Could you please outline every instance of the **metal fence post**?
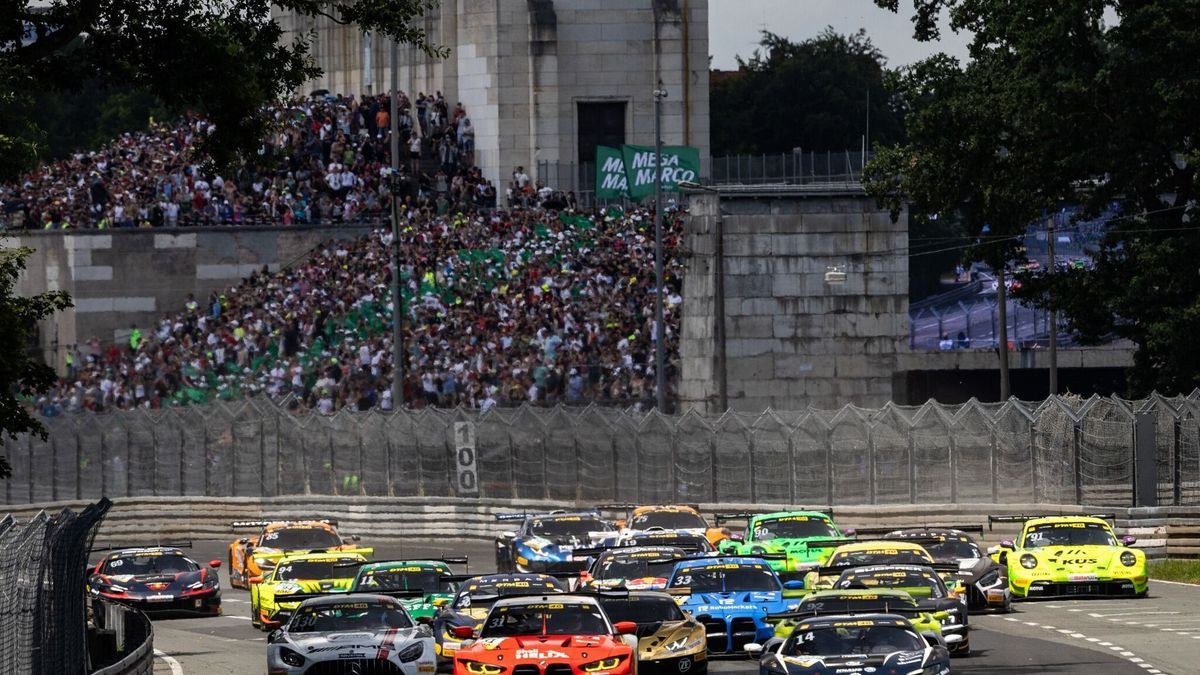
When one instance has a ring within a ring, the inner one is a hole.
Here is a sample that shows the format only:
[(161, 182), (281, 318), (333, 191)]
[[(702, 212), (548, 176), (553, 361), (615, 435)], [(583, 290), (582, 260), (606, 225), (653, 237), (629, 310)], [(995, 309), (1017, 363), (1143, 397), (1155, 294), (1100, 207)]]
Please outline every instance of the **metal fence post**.
[(949, 434), (949, 468), (951, 476), (950, 484), (951, 490), (951, 503), (958, 503), (958, 484), (957, 480), (958, 476), (957, 469), (958, 460), (957, 453), (957, 445), (954, 434)]
[(793, 442), (792, 435), (789, 433), (786, 439), (788, 456), (788, 478), (789, 504), (797, 504), (796, 485), (796, 465), (795, 448)]
[(1181, 464), (1182, 460), (1181, 445), (1181, 436), (1182, 426), (1180, 418), (1176, 417), (1173, 421), (1173, 504), (1177, 506), (1181, 505), (1182, 501), (1182, 475)]
[(107, 475), (108, 471), (106, 455), (106, 439), (104, 434), (100, 432), (99, 439), (99, 465), (101, 488), (101, 496), (107, 496)]
[(824, 430), (825, 449), (826, 481), (826, 504), (832, 507), (834, 503), (833, 459), (832, 431), (828, 429)]
[(748, 442), (749, 483), (750, 491), (750, 499), (751, 503), (757, 503), (757, 484), (756, 471), (755, 448), (754, 437), (751, 433)]
[(1152, 507), (1158, 505), (1157, 485), (1158, 481), (1157, 468), (1157, 442), (1156, 415), (1152, 410), (1135, 414), (1133, 431), (1134, 441), (1134, 472), (1133, 507)]
[(999, 503), (998, 494), (998, 437), (997, 439), (998, 431), (993, 425), (992, 429), (989, 459), (989, 465), (991, 482), (992, 503)]
[(1082, 468), (1081, 445), (1081, 428), (1079, 422), (1073, 423), (1073, 440), (1075, 484), (1075, 503), (1081, 505), (1084, 503), (1083, 496), (1083, 483)]
[(267, 497), (266, 479), (265, 472), (266, 468), (265, 429), (266, 424), (264, 420), (260, 420), (259, 425), (260, 429), (259, 434), (260, 444), (259, 442), (260, 458), (259, 469), (260, 497)]
[(908, 460), (908, 471), (910, 504), (917, 504), (916, 495), (916, 473), (915, 450), (915, 440), (912, 427), (910, 427), (907, 440)]
[(876, 483), (876, 463), (877, 459), (876, 454), (875, 440), (873, 432), (873, 426), (868, 423), (867, 428), (868, 466), (869, 478), (868, 482), (869, 496), (869, 504), (874, 505), (877, 503)]
[(74, 469), (75, 471), (75, 500), (82, 500), (82, 476), (83, 472), (82, 465), (83, 461), (82, 438), (77, 432), (75, 448), (76, 448)]
[(669, 435), (670, 449), (670, 459), (671, 497), (673, 503), (679, 501), (679, 486), (680, 476), (678, 450), (678, 428), (673, 426)]
[(710, 470), (710, 501), (718, 504), (720, 500), (719, 496), (718, 479), (717, 443), (715, 438), (709, 444), (710, 454), (709, 452)]
[(1031, 474), (1031, 480), (1033, 495), (1033, 503), (1039, 503), (1039, 484), (1037, 468), (1036, 447), (1036, 424), (1031, 422), (1029, 428), (1029, 447)]

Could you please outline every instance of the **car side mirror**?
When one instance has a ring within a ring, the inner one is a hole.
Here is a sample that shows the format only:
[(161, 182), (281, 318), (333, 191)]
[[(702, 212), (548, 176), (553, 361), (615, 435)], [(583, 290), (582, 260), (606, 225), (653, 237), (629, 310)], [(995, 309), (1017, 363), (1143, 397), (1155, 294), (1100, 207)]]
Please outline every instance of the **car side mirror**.
[(249, 539), (247, 538), (240, 538), (237, 543), (244, 545), (249, 544)]
[(221, 567), (222, 561), (215, 559), (209, 561), (208, 565), (215, 569)]
[(843, 530), (842, 534), (846, 537), (854, 537), (857, 533), (855, 528), (848, 528)]
[(1015, 545), (1014, 541), (1010, 539), (1000, 541), (1000, 548), (1004, 549), (1013, 550), (1015, 549)]
[(787, 590), (804, 590), (806, 584), (801, 580), (789, 580), (784, 582), (783, 587)]
[(253, 576), (248, 579), (248, 583), (253, 584), (260, 584), (263, 580), (263, 576)]
[(438, 597), (440, 598), (434, 598), (431, 604), (437, 608), (441, 608), (446, 606), (450, 604), (450, 598)]
[(931, 633), (922, 633), (922, 636), (927, 644), (931, 647), (935, 648), (943, 646), (942, 642), (935, 634)]
[(1120, 538), (1121, 544), (1125, 546), (1131, 546), (1137, 542), (1137, 537), (1129, 535), (1125, 535)]
[(962, 635), (950, 633), (943, 636), (943, 640), (947, 645), (951, 645), (955, 644), (960, 643), (963, 639)]
[(361, 541), (361, 536), (356, 534), (354, 535), (350, 535), (349, 539), (354, 542), (358, 542)]
[(637, 623), (632, 621), (619, 621), (614, 624), (614, 630), (617, 635), (629, 635), (636, 634), (637, 630)]
[(475, 631), (473, 627), (468, 625), (462, 625), (456, 626), (451, 630), (454, 637), (463, 640), (471, 639), (474, 637)]
[(761, 656), (763, 649), (763, 645), (758, 643), (751, 642), (744, 645), (744, 649), (748, 655), (754, 658), (757, 658)]
[(270, 645), (277, 642), (282, 641), (283, 637), (283, 631), (279, 629), (276, 629), (269, 634), (267, 640)]

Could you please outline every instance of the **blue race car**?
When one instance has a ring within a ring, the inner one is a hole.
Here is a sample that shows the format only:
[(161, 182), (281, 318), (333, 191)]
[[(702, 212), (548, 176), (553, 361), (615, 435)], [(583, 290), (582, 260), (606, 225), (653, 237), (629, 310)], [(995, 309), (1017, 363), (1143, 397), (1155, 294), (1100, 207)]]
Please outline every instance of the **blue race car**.
[(803, 596), (803, 581), (782, 582), (764, 559), (754, 557), (724, 556), (688, 558), (676, 564), (669, 578), (667, 592), (675, 596), (681, 607), (706, 627), (709, 654), (729, 654), (742, 652), (746, 644), (767, 641), (774, 633), (774, 626), (766, 621), (766, 615), (792, 611), (798, 606), (798, 600), (788, 596)]
[(520, 521), (519, 530), (503, 533), (495, 539), (497, 568), (498, 572), (540, 573), (558, 571), (580, 570), (584, 566), (578, 563), (572, 568), (573, 553), (577, 549), (588, 549), (617, 531), (613, 525), (603, 520), (594, 512), (568, 513), (564, 511), (544, 514), (517, 513), (513, 514), (497, 514), (496, 519), (502, 522)]

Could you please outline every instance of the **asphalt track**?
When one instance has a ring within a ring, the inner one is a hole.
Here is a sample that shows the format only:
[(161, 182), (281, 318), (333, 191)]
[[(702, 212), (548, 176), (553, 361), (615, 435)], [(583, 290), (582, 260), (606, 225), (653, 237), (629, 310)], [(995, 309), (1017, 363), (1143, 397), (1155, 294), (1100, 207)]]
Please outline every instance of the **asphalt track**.
[[(972, 657), (952, 661), (954, 674), (984, 674), (1051, 673), (1057, 675), (1114, 675), (1200, 672), (1200, 587), (1159, 584), (1153, 586), (1151, 597), (1143, 600), (1020, 603), (1012, 615), (972, 616)], [(243, 675), (265, 673), (265, 634), (250, 627), (248, 592), (228, 587), (226, 571), (222, 567), (224, 616), (209, 618), (155, 620), (155, 674)], [(446, 555), (467, 555), (472, 561), (469, 571), (483, 573), (494, 570), (494, 555), (488, 542), (457, 540), (443, 548), (375, 542), (377, 559)], [(189, 555), (200, 562), (228, 559), (224, 543), (199, 541)], [(716, 673), (756, 673), (756, 666), (748, 661), (717, 661), (710, 670)]]

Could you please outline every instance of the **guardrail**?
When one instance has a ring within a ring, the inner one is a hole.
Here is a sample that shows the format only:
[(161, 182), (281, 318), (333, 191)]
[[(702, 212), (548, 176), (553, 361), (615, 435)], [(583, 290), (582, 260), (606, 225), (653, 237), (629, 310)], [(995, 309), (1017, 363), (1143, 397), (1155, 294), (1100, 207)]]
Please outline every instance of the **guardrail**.
[(91, 675), (150, 675), (153, 671), (153, 627), (148, 617), (141, 611), (122, 605), (95, 599), (93, 606), (93, 619), (94, 627), (88, 644), (92, 666)]

